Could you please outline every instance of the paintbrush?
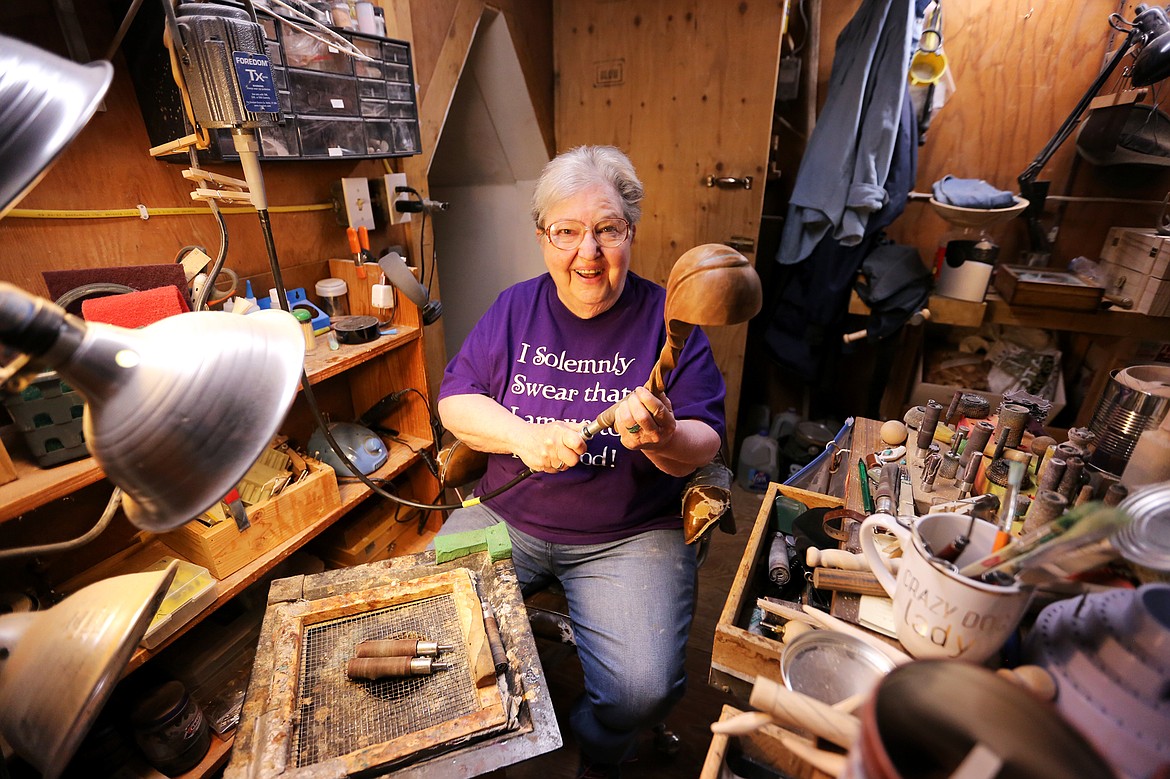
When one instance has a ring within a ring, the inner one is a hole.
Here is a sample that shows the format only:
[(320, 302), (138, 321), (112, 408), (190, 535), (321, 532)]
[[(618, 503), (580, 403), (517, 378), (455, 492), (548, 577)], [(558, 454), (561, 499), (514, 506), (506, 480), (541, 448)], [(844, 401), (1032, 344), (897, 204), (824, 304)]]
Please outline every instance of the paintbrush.
[(992, 551), (998, 551), (1007, 545), (1012, 539), (1012, 526), (1015, 518), (1017, 502), (1020, 488), (1026, 467), (1024, 463), (1012, 460), (1008, 464), (1008, 487), (1001, 510), (999, 528), (993, 543)]
[(1004, 547), (964, 566), (960, 572), (965, 577), (978, 578), (984, 573), (1016, 557), (1023, 555), (1063, 534), (1086, 514), (1082, 506), (1072, 511), (1068, 511), (1051, 521), (1011, 541)]
[[(1098, 502), (1093, 502), (1084, 505), (1077, 521), (1062, 534), (1038, 544), (1030, 551), (1012, 558), (990, 569), (994, 572), (1002, 572), (1015, 576), (1044, 567), (1059, 575), (1071, 575), (1094, 566), (1115, 553), (1100, 545), (1128, 523), (1131, 519), (1125, 512)], [(1078, 556), (1082, 561), (1076, 562)], [(1095, 559), (1096, 563), (1090, 564)]]

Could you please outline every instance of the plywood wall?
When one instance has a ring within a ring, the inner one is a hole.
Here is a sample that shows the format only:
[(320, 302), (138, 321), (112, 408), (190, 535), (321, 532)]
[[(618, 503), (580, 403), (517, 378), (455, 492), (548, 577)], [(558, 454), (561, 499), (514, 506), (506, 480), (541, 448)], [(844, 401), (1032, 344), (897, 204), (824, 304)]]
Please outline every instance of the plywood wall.
[[(380, 0), (392, 32), (411, 42), (424, 125), (423, 156), (386, 161), (323, 161), (265, 164), (264, 173), (277, 249), (286, 286), (310, 286), (327, 275), (328, 258), (349, 256), (345, 233), (330, 210), (280, 212), (283, 207), (328, 204), (332, 184), (343, 177), (376, 177), (389, 170), (406, 172), (413, 186), (426, 196), (428, 163), (484, 3), (480, 0)], [(150, 143), (122, 55), (114, 54), (115, 78), (102, 110), (88, 124), (33, 191), (19, 204), (22, 209), (69, 210), (151, 209), (193, 206), (180, 166), (154, 160), (148, 154)], [(203, 245), (214, 253), (220, 246), (219, 230), (209, 212), (188, 215), (89, 219), (29, 219), (9, 217), (0, 222), (0, 278), (40, 295), (47, 294), (42, 271), (170, 263), (185, 245)], [(492, 4), (506, 14), (547, 145), (552, 146), (551, 4), (515, 0)], [(252, 278), (257, 295), (271, 287), (267, 255), (255, 212), (226, 216), (229, 235), (228, 265), (244, 278)], [(41, 2), (0, 4), (0, 31), (63, 55), (68, 51), (51, 3)], [(121, 20), (112, 18), (105, 2), (74, 3), (91, 59), (104, 57)], [(418, 236), (419, 219), (409, 227), (388, 227), (371, 234), (373, 249), (399, 244), (430, 261), (434, 238)], [(439, 376), (446, 359), (441, 320), (425, 334), (430, 376)], [(207, 165), (214, 172), (242, 178), (238, 165)]]
[[(1132, 21), (1137, 3), (1130, 0), (967, 0), (944, 3), (944, 47), (956, 90), (945, 108), (935, 115), (921, 151), (916, 191), (927, 192), (943, 175), (983, 179), (1000, 188), (1018, 192), (1017, 177), (1038, 154), (1097, 75), (1109, 50), (1125, 37), (1111, 29), (1107, 20), (1113, 11)], [(1051, 158), (1039, 178), (1052, 181), (1051, 195), (1111, 199), (1074, 202), (1050, 199), (1044, 225), (1059, 228), (1053, 250), (1054, 264), (1063, 267), (1071, 257), (1097, 255), (1110, 225), (1153, 226), (1170, 182), (1165, 168), (1097, 168), (1077, 158), (1073, 137)], [(926, 203), (912, 203), (889, 231), (897, 240), (918, 246), (924, 258), (933, 256), (939, 238), (949, 227)], [(822, 5), (821, 96), (826, 88), (837, 35), (859, 4), (853, 0), (825, 0)], [(998, 231), (1002, 257), (1012, 258), (1025, 246), (1024, 222), (1017, 220)], [(1119, 77), (1102, 91), (1114, 91)]]

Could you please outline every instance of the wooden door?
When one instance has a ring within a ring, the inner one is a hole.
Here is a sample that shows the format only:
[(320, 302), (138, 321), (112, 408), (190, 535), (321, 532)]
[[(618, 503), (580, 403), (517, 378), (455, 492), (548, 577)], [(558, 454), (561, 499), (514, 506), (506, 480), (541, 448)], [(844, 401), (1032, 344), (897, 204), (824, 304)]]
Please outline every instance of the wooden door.
[[(632, 270), (663, 285), (674, 262), (691, 247), (706, 243), (730, 244), (754, 263), (767, 167), (784, 2), (716, 2), (712, 0), (557, 0), (554, 7), (554, 47), (557, 76), (555, 127), (558, 152), (582, 144), (612, 144), (629, 153), (647, 190), (643, 214), (633, 249)], [(734, 442), (747, 330), (744, 325), (707, 329), (727, 385), (728, 441)], [(708, 186), (707, 179), (751, 179), (750, 189), (742, 185)]]

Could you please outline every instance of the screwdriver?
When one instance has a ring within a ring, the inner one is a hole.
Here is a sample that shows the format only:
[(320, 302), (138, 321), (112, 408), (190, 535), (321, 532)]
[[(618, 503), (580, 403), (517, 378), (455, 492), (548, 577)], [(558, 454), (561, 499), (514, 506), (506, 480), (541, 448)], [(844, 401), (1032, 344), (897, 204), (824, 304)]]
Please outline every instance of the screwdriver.
[(355, 646), (354, 656), (359, 658), (376, 657), (388, 657), (403, 656), (407, 657), (422, 656), (436, 656), (441, 653), (453, 651), (454, 647), (435, 642), (416, 639), (386, 639), (384, 640), (368, 640), (360, 642)]
[(347, 667), (347, 676), (352, 680), (375, 680), (385, 678), (403, 678), (417, 676), (425, 676), (451, 668), (451, 664), (428, 657), (356, 657), (349, 660)]

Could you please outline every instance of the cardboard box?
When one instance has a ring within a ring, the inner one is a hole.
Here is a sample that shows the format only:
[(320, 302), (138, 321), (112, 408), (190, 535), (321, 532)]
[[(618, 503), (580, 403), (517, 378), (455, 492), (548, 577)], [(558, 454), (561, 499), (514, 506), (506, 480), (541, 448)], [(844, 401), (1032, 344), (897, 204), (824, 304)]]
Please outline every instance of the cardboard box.
[(310, 470), (306, 478), (291, 485), (275, 497), (250, 507), (248, 511), (250, 527), (241, 533), (231, 519), (217, 522), (209, 526), (199, 521), (188, 522), (176, 530), (160, 535), (163, 543), (189, 560), (205, 567), (218, 579), (228, 576), (282, 543), (300, 531), (308, 527), (339, 506), (341, 501), (335, 473), (331, 467), (314, 460), (307, 460)]
[[(906, 408), (921, 405), (925, 406), (928, 400), (933, 399), (940, 403), (945, 409), (956, 391), (978, 394), (988, 399), (992, 414), (995, 414), (1003, 399), (1002, 394), (957, 386), (938, 384), (927, 381), (923, 354), (919, 352), (915, 372), (916, 380), (911, 389)], [(1067, 404), (1063, 374), (1058, 371), (1057, 386), (1048, 417), (1050, 423)]]

